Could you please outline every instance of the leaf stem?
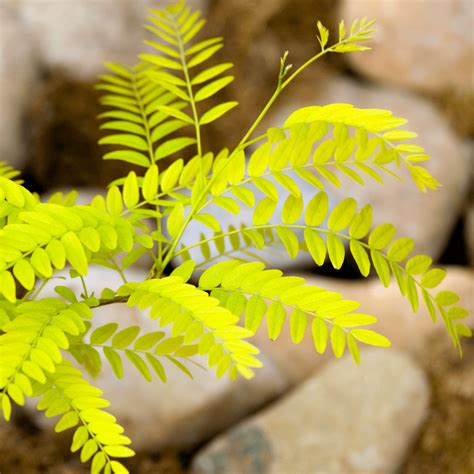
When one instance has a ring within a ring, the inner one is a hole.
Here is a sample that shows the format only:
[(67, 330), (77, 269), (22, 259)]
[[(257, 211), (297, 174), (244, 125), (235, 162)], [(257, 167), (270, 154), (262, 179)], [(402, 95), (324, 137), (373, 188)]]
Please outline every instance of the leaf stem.
[(192, 111), (196, 137), (196, 141), (197, 151), (198, 156), (202, 156), (202, 149), (201, 134), (200, 129), (199, 118), (192, 88), (190, 76), (185, 54), (184, 47), (181, 34), (177, 25), (176, 20), (177, 19), (173, 18), (173, 28), (174, 28), (179, 50), (181, 63), (183, 68), (184, 76), (190, 104)]

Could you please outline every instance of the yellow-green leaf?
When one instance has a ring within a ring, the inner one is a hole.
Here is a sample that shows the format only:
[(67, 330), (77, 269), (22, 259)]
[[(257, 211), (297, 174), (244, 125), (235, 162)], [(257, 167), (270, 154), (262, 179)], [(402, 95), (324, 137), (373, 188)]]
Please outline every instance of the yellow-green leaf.
[(79, 275), (85, 276), (88, 272), (88, 263), (87, 258), (82, 245), (76, 234), (71, 231), (69, 231), (61, 238), (61, 242), (64, 246), (66, 257), (69, 262), (73, 268), (77, 271)]
[(363, 329), (352, 329), (351, 333), (355, 339), (366, 344), (381, 347), (391, 347), (391, 342), (387, 338), (371, 330)]
[(335, 269), (340, 269), (344, 261), (345, 255), (345, 248), (343, 243), (340, 238), (332, 234), (327, 234), (327, 245), (329, 258), (332, 264)]
[(298, 221), (302, 213), (304, 204), (301, 197), (296, 197), (292, 194), (290, 194), (285, 201), (282, 211), (282, 222), (285, 224), (292, 224)]
[(374, 229), (370, 235), (368, 242), (370, 247), (374, 249), (380, 250), (386, 247), (390, 243), (393, 238), (395, 234), (395, 227), (391, 224), (381, 224)]
[(214, 95), (219, 91), (224, 88), (234, 80), (234, 76), (226, 76), (216, 80), (202, 87), (195, 95), (195, 101), (198, 102), (206, 99)]
[(259, 202), (256, 207), (254, 212), (253, 219), (253, 224), (257, 226), (267, 224), (271, 218), (275, 210), (277, 202), (270, 198), (266, 197)]
[(314, 318), (312, 324), (312, 334), (315, 347), (318, 353), (322, 354), (325, 350), (327, 345), (328, 337), (329, 332), (326, 323), (322, 319), (318, 318)]
[(332, 329), (330, 335), (331, 344), (334, 354), (336, 358), (340, 358), (344, 354), (345, 346), (345, 335), (343, 330), (339, 326), (335, 325)]
[(299, 309), (295, 309), (292, 313), (290, 319), (290, 332), (292, 340), (295, 344), (299, 344), (303, 338), (305, 334), (307, 326), (307, 319), (305, 313)]
[(436, 268), (429, 270), (422, 276), (420, 284), (425, 288), (430, 288), (428, 289), (434, 288), (440, 284), (444, 279), (447, 273), (445, 269)]
[(312, 226), (318, 226), (323, 223), (327, 215), (328, 211), (328, 198), (327, 194), (323, 192), (319, 192), (311, 199), (306, 208), (305, 215), (305, 221), (307, 225)]
[(136, 173), (132, 171), (128, 175), (125, 181), (123, 188), (123, 199), (126, 206), (130, 208), (134, 206), (138, 203), (139, 197), (139, 191)]
[(184, 222), (184, 208), (182, 204), (177, 204), (173, 209), (168, 218), (167, 223), (167, 230), (171, 237), (176, 236), (180, 230)]
[(340, 202), (334, 209), (329, 217), (328, 221), (328, 225), (329, 229), (336, 232), (340, 231), (344, 229), (349, 225), (353, 218), (356, 207), (356, 203), (354, 199), (348, 198)]
[(13, 273), (15, 277), (24, 288), (29, 291), (34, 287), (35, 281), (35, 273), (33, 268), (31, 264), (26, 260), (22, 259), (15, 264), (13, 268)]
[(315, 230), (311, 229), (305, 229), (304, 234), (305, 242), (312, 257), (315, 263), (319, 266), (323, 265), (325, 261), (326, 257), (326, 244), (323, 239)]

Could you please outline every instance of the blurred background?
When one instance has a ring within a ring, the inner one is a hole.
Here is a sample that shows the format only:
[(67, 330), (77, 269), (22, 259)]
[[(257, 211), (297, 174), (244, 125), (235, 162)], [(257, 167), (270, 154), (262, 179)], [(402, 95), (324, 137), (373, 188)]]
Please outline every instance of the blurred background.
[[(375, 279), (360, 280), (350, 260), (339, 273), (324, 267), (315, 271), (303, 263), (291, 270), (307, 273), (314, 284), (340, 291), (348, 298), (361, 300), (363, 311), (380, 317), (380, 331), (393, 341), (394, 351), (368, 351), (359, 368), (349, 360), (316, 355), (309, 339), (294, 347), (287, 332), (276, 342), (268, 342), (264, 333), (255, 336), (267, 365), (253, 381), (233, 384), (198, 374), (193, 382), (183, 380), (181, 373), (171, 374), (167, 386), (146, 384), (137, 378), (118, 388), (105, 375), (100, 383), (142, 454), (130, 465), (136, 473), (264, 473), (287, 474), (326, 473), (444, 473), (461, 474), (474, 472), (474, 344), (466, 340), (464, 358), (459, 359), (445, 333), (422, 310), (415, 316), (394, 285), (385, 291)], [(470, 0), (189, 0), (189, 4), (202, 10), (209, 20), (204, 36), (224, 36), (226, 46), (215, 60), (234, 62), (236, 81), (221, 94), (220, 100), (239, 100), (240, 106), (205, 131), (205, 148), (213, 151), (236, 144), (274, 90), (282, 51), (289, 50), (289, 62), (296, 67), (317, 51), (316, 19), (336, 33), (339, 19), (375, 18), (377, 30), (369, 52), (327, 56), (308, 70), (281, 98), (263, 125), (280, 125), (293, 108), (346, 101), (362, 108), (386, 108), (409, 120), (409, 128), (419, 133), (418, 143), (427, 149), (433, 160), (427, 166), (444, 187), (424, 195), (410, 184), (387, 180), (384, 186), (369, 184), (365, 189), (351, 183), (344, 191), (362, 203), (373, 203), (375, 222), (392, 222), (400, 235), (416, 238), (418, 252), (425, 253), (449, 269), (444, 286), (458, 292), (471, 315), (467, 322), (473, 327), (474, 273), (474, 2)], [(171, 4), (165, 0), (0, 0), (0, 158), (21, 170), (28, 188), (41, 194), (72, 187), (80, 189), (85, 199), (128, 171), (122, 164), (102, 161), (97, 115), (102, 112), (94, 86), (106, 60), (133, 64), (141, 51), (147, 8)], [(0, 472), (5, 473), (79, 473), (86, 472), (67, 451), (68, 437), (45, 434), (35, 417), (19, 411), (13, 426), (0, 425)], [(97, 282), (108, 277), (97, 273)]]

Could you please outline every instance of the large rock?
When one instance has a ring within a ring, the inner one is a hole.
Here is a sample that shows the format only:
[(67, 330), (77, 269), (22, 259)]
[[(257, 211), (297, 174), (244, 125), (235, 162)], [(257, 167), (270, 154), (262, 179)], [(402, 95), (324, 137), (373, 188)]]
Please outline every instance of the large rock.
[(431, 92), (435, 92), (453, 89), (472, 91), (472, 62), (474, 58), (474, 43), (472, 34), (473, 24), (473, 5), (471, 0), (445, 0), (436, 2), (422, 1), (411, 2), (408, 9), (406, 0), (347, 0), (342, 4), (341, 15), (348, 23), (354, 19), (366, 16), (376, 20), (376, 28), (375, 39), (372, 43), (373, 50), (363, 54), (352, 54), (348, 57), (357, 70), (370, 77), (391, 83)]
[[(104, 362), (102, 373), (90, 380), (104, 391), (104, 395), (111, 403), (111, 411), (123, 425), (138, 450), (159, 450), (165, 447), (186, 448), (199, 444), (258, 408), (264, 403), (282, 393), (287, 385), (279, 371), (265, 355), (261, 353), (260, 357), (264, 364), (264, 368), (260, 369), (254, 379), (247, 381), (241, 378), (234, 382), (225, 377), (217, 381), (213, 370), (205, 371), (191, 365), (190, 369), (195, 379), (191, 380), (172, 364), (163, 361), (168, 380), (164, 385), (156, 376), (150, 384), (143, 378), (132, 365), (124, 360), (125, 374), (123, 381), (117, 379), (108, 363)], [(123, 304), (116, 304), (94, 309), (93, 327), (115, 321), (123, 328), (137, 324), (146, 332), (156, 331), (158, 327), (156, 322), (149, 319), (146, 314)], [(104, 287), (117, 288), (122, 284), (119, 276), (114, 271), (92, 268), (85, 281), (89, 291), (94, 290), (98, 296)], [(128, 271), (127, 278), (131, 281), (142, 281), (146, 276), (146, 272), (138, 271)], [(45, 288), (41, 295), (45, 296), (53, 294), (52, 287), (63, 283), (57, 280)], [(51, 420), (45, 420), (41, 413), (35, 417), (40, 424), (51, 426)], [(77, 281), (69, 285), (77, 294), (81, 292), (81, 284)]]
[(5, 161), (17, 168), (21, 168), (25, 159), (25, 141), (22, 135), (22, 122), (25, 105), (29, 99), (33, 85), (36, 80), (39, 72), (32, 51), (32, 47), (27, 33), (22, 26), (10, 4), (5, 2), (0, 2), (0, 161)]
[[(373, 328), (390, 339), (394, 349), (409, 353), (416, 357), (422, 356), (428, 345), (428, 341), (434, 332), (441, 332), (447, 341), (451, 341), (442, 322), (433, 323), (425, 307), (421, 305), (418, 313), (414, 314), (407, 299), (401, 295), (395, 281), (386, 290), (379, 281), (375, 279), (360, 281), (347, 281), (307, 275), (307, 282), (331, 290), (341, 292), (346, 299), (355, 300), (361, 302), (360, 313), (375, 315), (379, 320)], [(256, 343), (274, 360), (278, 368), (282, 371), (292, 384), (296, 384), (333, 358), (330, 348), (321, 356), (316, 352), (310, 330), (298, 346), (293, 343), (290, 336), (289, 324), (286, 322), (279, 339), (271, 342), (266, 335), (266, 328), (262, 326), (255, 338)], [(459, 304), (468, 309), (471, 315), (467, 323), (474, 327), (474, 271), (459, 267), (450, 267), (445, 281), (438, 288), (457, 292), (461, 299)], [(457, 355), (457, 351), (451, 346), (452, 353)]]
[(427, 414), (429, 391), (424, 374), (408, 357), (393, 351), (365, 351), (362, 355), (362, 363), (359, 368), (347, 357), (333, 362), (322, 371), (281, 401), (214, 441), (194, 459), (192, 474), (216, 474), (226, 472), (234, 474), (281, 474), (285, 473), (326, 474), (366, 474), (395, 473), (402, 461), (406, 450)]
[(421, 363), (429, 379), (432, 390), (429, 414), (418, 438), (406, 460), (400, 474), (451, 474), (474, 472), (474, 433), (472, 420), (474, 420), (474, 339), (465, 342), (462, 360), (450, 350), (450, 343), (438, 333), (429, 340), (429, 350), (424, 352)]
[[(30, 33), (40, 59), (47, 66), (61, 66), (76, 78), (92, 78), (102, 71), (104, 62), (108, 61), (136, 63), (136, 55), (144, 51), (142, 42), (145, 32), (142, 26), (144, 24), (148, 7), (159, 8), (175, 2), (167, 0), (102, 0), (85, 1), (63, 0), (59, 2), (53, 0), (39, 1), (21, 0), (17, 2), (19, 14)], [(203, 8), (205, 4), (204, 0), (195, 0), (188, 3), (193, 6)]]
[(387, 175), (383, 186), (367, 177), (363, 188), (345, 176), (341, 177), (342, 187), (338, 190), (328, 184), (328, 190), (335, 195), (355, 197), (360, 206), (366, 203), (371, 203), (373, 207), (374, 224), (389, 222), (396, 226), (398, 236), (413, 237), (416, 243), (415, 251), (419, 253), (427, 253), (435, 259), (439, 257), (445, 246), (467, 195), (471, 160), (465, 146), (451, 131), (448, 124), (431, 103), (412, 94), (389, 88), (381, 88), (366, 86), (345, 78), (331, 78), (319, 82), (316, 87), (313, 81), (296, 84), (283, 104), (276, 108), (267, 121), (268, 126), (282, 124), (289, 114), (297, 108), (309, 105), (324, 105), (334, 103), (349, 103), (361, 108), (376, 108), (389, 109), (397, 116), (408, 119), (408, 128), (418, 133), (419, 137), (416, 142), (424, 147), (432, 158), (425, 166), (443, 185), (439, 190), (423, 193), (415, 186), (405, 166), (401, 170), (402, 182)]

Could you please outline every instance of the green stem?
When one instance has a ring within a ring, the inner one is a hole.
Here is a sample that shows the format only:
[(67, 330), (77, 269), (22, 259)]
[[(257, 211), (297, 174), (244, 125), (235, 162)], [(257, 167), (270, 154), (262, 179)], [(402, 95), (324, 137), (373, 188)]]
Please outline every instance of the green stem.
[(128, 282), (125, 276), (123, 271), (117, 263), (115, 259), (111, 256), (110, 259), (110, 261), (114, 267), (114, 268), (119, 274), (124, 284), (127, 284)]
[[(369, 252), (373, 250), (382, 256), (389, 264), (397, 267), (402, 273), (411, 277), (416, 285), (421, 291), (425, 291), (432, 302), (438, 310), (446, 326), (447, 324), (446, 312), (443, 307), (438, 304), (435, 297), (424, 288), (420, 282), (407, 272), (405, 268), (397, 262), (393, 261), (379, 249), (373, 249), (369, 244), (344, 234), (343, 234), (326, 229), (304, 225), (290, 224), (268, 224), (264, 225), (246, 227), (250, 230), (254, 230), (273, 229), (279, 227), (283, 227), (298, 230), (312, 229), (320, 233), (331, 234), (347, 241), (357, 241)], [(185, 247), (175, 254), (177, 256), (187, 251), (188, 251), (205, 243), (208, 243), (219, 238), (225, 237), (243, 232), (240, 228), (217, 236), (213, 236), (202, 240), (194, 244)]]
[(89, 297), (88, 291), (85, 282), (84, 277), (81, 275), (79, 275), (79, 279), (80, 278), (84, 293), (85, 300), (86, 299), (90, 298)]
[[(142, 121), (145, 127), (146, 137), (151, 166), (155, 162), (154, 158), (153, 145), (151, 138), (151, 131), (149, 126), (148, 121), (147, 115), (143, 106), (142, 99), (140, 94), (136, 85), (136, 80), (135, 73), (133, 73), (133, 81), (132, 81), (134, 93), (136, 97), (136, 100), (139, 106), (141, 117), (142, 115)], [(157, 261), (161, 265), (162, 257), (162, 244), (159, 242), (157, 242)], [(157, 216), (156, 221), (157, 230), (161, 232), (161, 218)], [(159, 204), (156, 208), (159, 215), (161, 214), (161, 210)]]
[[(255, 121), (250, 127), (236, 147), (229, 156), (227, 160), (229, 163), (234, 155), (243, 149), (253, 133), (255, 131), (279, 96), (282, 90), (288, 86), (297, 76), (318, 59), (329, 52), (333, 52), (338, 45), (349, 41), (351, 37), (337, 43), (315, 55), (298, 68), (289, 78), (283, 81), (287, 69), (282, 59), (277, 87), (272, 95)], [(214, 174), (196, 200), (195, 204), (191, 209), (184, 221), (180, 229), (166, 254), (164, 259), (163, 268), (168, 264), (175, 255), (173, 253), (177, 246), (189, 223), (200, 208), (201, 202), (206, 196), (215, 180), (222, 173), (227, 170), (227, 166), (223, 166), (218, 173)]]
[(198, 156), (202, 156), (202, 151), (201, 136), (200, 129), (199, 118), (192, 88), (184, 47), (181, 34), (175, 20), (173, 22), (173, 27), (175, 31), (175, 35), (178, 43), (179, 52), (188, 94), (191, 108), (192, 109), (194, 126), (195, 128), (197, 152)]

